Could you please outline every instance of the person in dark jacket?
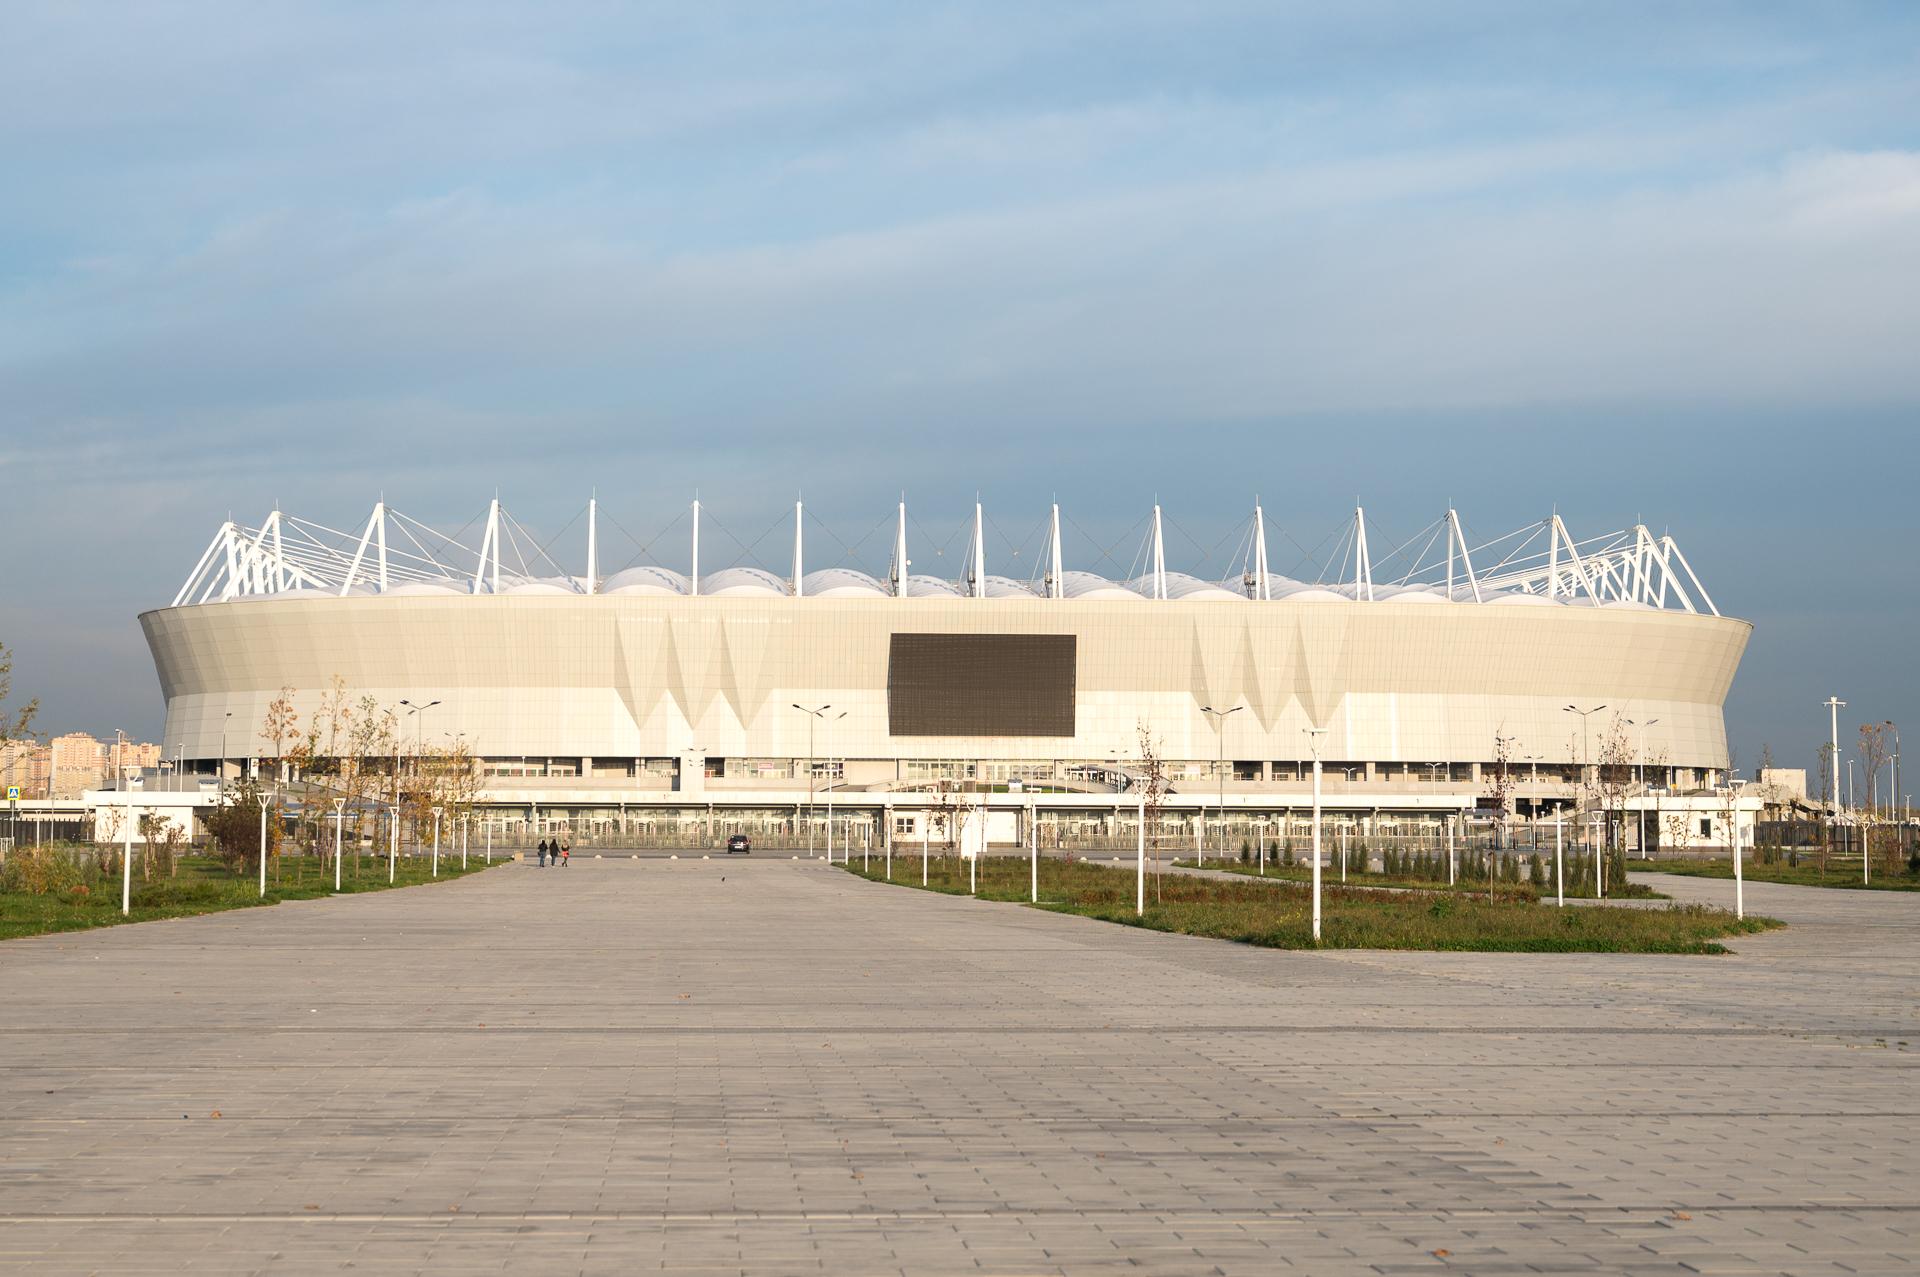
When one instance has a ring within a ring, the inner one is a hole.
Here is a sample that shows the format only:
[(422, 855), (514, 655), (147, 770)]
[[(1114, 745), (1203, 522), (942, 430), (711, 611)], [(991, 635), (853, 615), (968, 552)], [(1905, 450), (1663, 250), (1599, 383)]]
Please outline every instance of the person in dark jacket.
[(570, 841), (560, 845), (560, 862), (562, 867), (567, 867), (570, 863)]
[(539, 841), (538, 846), (539, 867), (545, 868), (548, 850), (548, 845), (547, 840), (543, 838)]

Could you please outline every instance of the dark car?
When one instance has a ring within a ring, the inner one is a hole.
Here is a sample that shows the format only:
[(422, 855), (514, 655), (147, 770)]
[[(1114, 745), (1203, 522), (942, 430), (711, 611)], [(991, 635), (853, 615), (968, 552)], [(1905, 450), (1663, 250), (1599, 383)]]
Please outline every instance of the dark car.
[(747, 836), (743, 834), (733, 834), (727, 839), (726, 850), (728, 854), (740, 853), (751, 854), (750, 842)]

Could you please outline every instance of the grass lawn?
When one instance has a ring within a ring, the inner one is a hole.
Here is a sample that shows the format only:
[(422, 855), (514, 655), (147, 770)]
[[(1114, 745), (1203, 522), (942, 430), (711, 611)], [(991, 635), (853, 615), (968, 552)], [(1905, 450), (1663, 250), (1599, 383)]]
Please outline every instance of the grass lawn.
[[(1520, 898), (1495, 899), (1458, 892), (1396, 892), (1323, 886), (1323, 947), (1479, 951), (1709, 954), (1726, 952), (1717, 939), (1778, 928), (1778, 921), (1691, 906), (1661, 908), (1555, 907)], [(1149, 878), (1146, 914), (1136, 917), (1134, 870), (1087, 862), (1041, 859), (1039, 908), (1149, 928), (1279, 948), (1312, 948), (1309, 893), (1182, 874), (1163, 874), (1158, 886)], [(987, 900), (1028, 901), (1029, 862), (1019, 857), (988, 857), (982, 863), (978, 895)], [(968, 894), (968, 866), (951, 855), (930, 863), (928, 889), (952, 894)], [(921, 864), (918, 856), (896, 857), (892, 885), (920, 887)], [(882, 861), (876, 857), (868, 870), (849, 864), (848, 873), (884, 882)]]
[[(1534, 901), (1555, 896), (1552, 885), (1542, 888), (1526, 882), (1505, 882), (1491, 883), (1462, 880), (1454, 884), (1421, 877), (1349, 870), (1347, 884), (1356, 887), (1389, 887), (1441, 892), (1462, 892), (1502, 899)], [(1179, 860), (1177, 864), (1288, 882), (1311, 883), (1311, 868), (1305, 865), (1268, 864), (1263, 876), (1257, 863), (1244, 864), (1236, 860), (1214, 858), (1201, 867), (1193, 860)], [(1629, 882), (1624, 897), (1640, 899), (1664, 899), (1668, 897), (1643, 884)], [(1567, 896), (1592, 896), (1591, 881), (1582, 883), (1577, 890), (1570, 862), (1568, 865)], [(1339, 868), (1322, 866), (1323, 885), (1341, 885)]]
[[(79, 887), (43, 895), (0, 890), (0, 940), (119, 924), (195, 915), (333, 894), (333, 876), (330, 864), (323, 872), (317, 859), (289, 856), (269, 867), (268, 890), (263, 898), (259, 893), (257, 870), (237, 874), (211, 858), (183, 857), (175, 877), (142, 882), (136, 855), (130, 915), (121, 915), (121, 875), (85, 872)], [(357, 862), (349, 855), (344, 866), (342, 894), (388, 889), (386, 859), (368, 856)], [(395, 886), (413, 886), (434, 881), (429, 857), (398, 860)], [(451, 857), (442, 852), (438, 882), (462, 877), (458, 854)], [(469, 854), (469, 874), (487, 869), (483, 858)]]
[[(1807, 886), (1862, 890), (1920, 891), (1920, 877), (1904, 867), (1897, 874), (1887, 875), (1875, 864), (1870, 883), (1862, 884), (1860, 866), (1830, 863), (1827, 873), (1820, 872), (1817, 855), (1803, 854), (1799, 866), (1791, 866), (1782, 861), (1766, 865), (1750, 857), (1743, 863), (1744, 880)], [(1633, 872), (1659, 872), (1688, 876), (1731, 880), (1733, 876), (1731, 859), (1678, 859), (1631, 863)]]

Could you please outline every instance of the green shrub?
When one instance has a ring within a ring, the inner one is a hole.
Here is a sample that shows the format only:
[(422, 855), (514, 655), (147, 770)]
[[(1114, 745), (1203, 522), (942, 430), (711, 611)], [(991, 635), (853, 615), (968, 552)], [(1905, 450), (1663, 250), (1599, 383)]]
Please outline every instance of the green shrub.
[(0, 868), (0, 892), (40, 896), (63, 893), (84, 885), (85, 874), (80, 865), (69, 854), (49, 848), (33, 848), (14, 851)]

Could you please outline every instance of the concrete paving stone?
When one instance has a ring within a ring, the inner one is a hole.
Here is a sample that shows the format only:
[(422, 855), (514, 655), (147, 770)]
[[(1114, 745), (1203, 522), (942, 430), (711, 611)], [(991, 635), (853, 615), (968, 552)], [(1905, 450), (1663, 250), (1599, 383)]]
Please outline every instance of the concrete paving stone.
[[(1794, 925), (1735, 943), (1732, 958), (1265, 951), (866, 883), (807, 860), (714, 865), (709, 861), (583, 861), (564, 877), (517, 865), (439, 887), (19, 941), (0, 953), (0, 1268), (103, 1272), (303, 1270), (783, 1272), (1914, 1272), (1920, 899), (1749, 884), (1748, 906)], [(1676, 898), (1719, 901), (1724, 884), (1666, 878)]]

